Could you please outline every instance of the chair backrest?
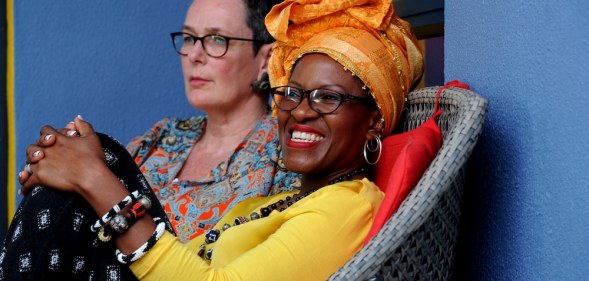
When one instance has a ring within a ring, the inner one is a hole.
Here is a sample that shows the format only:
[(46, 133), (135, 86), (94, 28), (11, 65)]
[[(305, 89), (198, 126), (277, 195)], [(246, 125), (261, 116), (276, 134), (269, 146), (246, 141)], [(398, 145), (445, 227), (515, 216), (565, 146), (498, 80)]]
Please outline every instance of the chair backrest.
[[(461, 213), (461, 208), (464, 180), (464, 170), (467, 160), (476, 144), (486, 117), (488, 104), (487, 100), (471, 91), (458, 88), (448, 88), (442, 92), (439, 107), (445, 112), (436, 119), (443, 135), (443, 144), (437, 155), (416, 186), (407, 196), (397, 211), (374, 237), (350, 260), (331, 276), (329, 280), (448, 280), (452, 278), (455, 254), (455, 249)], [(440, 87), (429, 87), (413, 91), (408, 95), (407, 108), (403, 126), (404, 131), (412, 130), (422, 124), (432, 115), (435, 102), (436, 93)]]

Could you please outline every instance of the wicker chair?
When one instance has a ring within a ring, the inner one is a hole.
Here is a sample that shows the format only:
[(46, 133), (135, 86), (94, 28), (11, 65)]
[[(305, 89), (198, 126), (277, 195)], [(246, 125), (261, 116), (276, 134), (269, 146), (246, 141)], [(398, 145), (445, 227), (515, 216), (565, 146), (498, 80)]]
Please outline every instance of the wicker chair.
[[(453, 276), (455, 249), (461, 212), (465, 165), (477, 141), (487, 114), (487, 100), (468, 90), (457, 88), (448, 88), (441, 93), (440, 108), (445, 111), (437, 120), (443, 134), (443, 144), (437, 155), (416, 186), (407, 197), (397, 211), (363, 249), (331, 276), (330, 280), (450, 280)], [(441, 87), (430, 87), (411, 92), (408, 98), (407, 113), (405, 118), (403, 130), (407, 131), (415, 128), (425, 121), (432, 115), (437, 90)]]

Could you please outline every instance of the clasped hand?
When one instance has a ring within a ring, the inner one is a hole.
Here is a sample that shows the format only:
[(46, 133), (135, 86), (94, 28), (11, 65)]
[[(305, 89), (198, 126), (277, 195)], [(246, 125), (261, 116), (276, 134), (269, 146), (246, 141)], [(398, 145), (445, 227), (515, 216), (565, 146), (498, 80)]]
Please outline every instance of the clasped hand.
[(64, 129), (58, 130), (48, 125), (41, 128), (40, 137), (36, 143), (28, 146), (26, 150), (27, 164), (19, 174), (19, 181), (22, 186), (20, 193), (25, 194), (34, 187), (39, 185), (48, 186), (59, 190), (81, 194), (84, 188), (91, 186), (92, 179), (103, 169), (108, 169), (105, 162), (105, 157), (99, 139), (91, 125), (78, 116), (73, 123), (68, 124)]

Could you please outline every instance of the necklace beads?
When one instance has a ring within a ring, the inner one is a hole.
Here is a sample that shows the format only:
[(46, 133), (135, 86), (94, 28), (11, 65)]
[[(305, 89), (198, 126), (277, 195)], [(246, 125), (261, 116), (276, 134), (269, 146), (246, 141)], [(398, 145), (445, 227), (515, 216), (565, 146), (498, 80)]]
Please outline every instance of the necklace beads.
[[(266, 217), (270, 215), (272, 211), (277, 209), (281, 212), (292, 205), (294, 200), (296, 203), (318, 189), (316, 189), (305, 192), (301, 195), (300, 193), (280, 199), (276, 202), (268, 205), (268, 206), (260, 208), (259, 212), (252, 212), (249, 219), (243, 216), (238, 216), (234, 221), (233, 226), (235, 226), (246, 223), (251, 220), (254, 220)], [(198, 255), (206, 259), (211, 260), (213, 252), (212, 248), (205, 253), (206, 244), (215, 243), (221, 235), (221, 231), (216, 229), (210, 229), (205, 232), (205, 243), (201, 244), (199, 248)], [(332, 185), (339, 182), (351, 180), (354, 176), (368, 172), (367, 166), (363, 166), (349, 173), (332, 180), (328, 182), (328, 185)], [(231, 227), (227, 222), (222, 226), (222, 230), (225, 231)], [(278, 208), (283, 205), (285, 207)]]
[(328, 185), (332, 185), (339, 182), (351, 180), (353, 177), (359, 174), (367, 173), (368, 172), (368, 168), (365, 166), (363, 166), (349, 173), (332, 180), (328, 182)]

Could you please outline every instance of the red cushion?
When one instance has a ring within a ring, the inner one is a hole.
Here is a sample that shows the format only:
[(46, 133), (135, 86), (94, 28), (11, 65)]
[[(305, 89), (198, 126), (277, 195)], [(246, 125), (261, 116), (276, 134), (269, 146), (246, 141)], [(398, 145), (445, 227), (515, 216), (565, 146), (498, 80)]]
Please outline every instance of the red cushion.
[(398, 208), (407, 195), (417, 183), (436, 155), (442, 144), (442, 140), (441, 131), (434, 119), (442, 113), (438, 110), (434, 115), (419, 127), (411, 131), (386, 137), (383, 141), (382, 155), (380, 160), (375, 167), (375, 183), (385, 192), (385, 196), (366, 239), (366, 242), (380, 230), (384, 224)]

